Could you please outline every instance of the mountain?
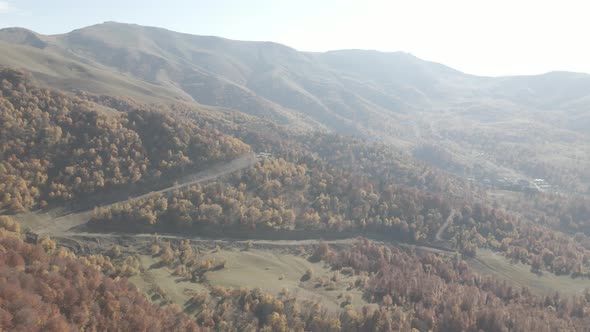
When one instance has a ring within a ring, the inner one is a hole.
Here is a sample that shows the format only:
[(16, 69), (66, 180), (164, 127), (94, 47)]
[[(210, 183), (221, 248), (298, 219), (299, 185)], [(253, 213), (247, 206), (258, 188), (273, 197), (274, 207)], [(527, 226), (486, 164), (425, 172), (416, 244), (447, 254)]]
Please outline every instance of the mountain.
[[(43, 84), (67, 90), (86, 90), (94, 93), (129, 97), (149, 103), (195, 103), (209, 107), (238, 111), (302, 130), (328, 130), (391, 143), (411, 151), (424, 145), (434, 144), (452, 154), (463, 173), (473, 175), (474, 169), (483, 167), (489, 172), (517, 177), (550, 177), (541, 169), (567, 167), (578, 158), (563, 154), (563, 150), (585, 144), (590, 135), (587, 129), (590, 124), (590, 74), (555, 72), (542, 75), (492, 78), (469, 75), (440, 64), (422, 60), (404, 52), (387, 53), (363, 50), (344, 50), (321, 53), (302, 52), (277, 43), (237, 41), (216, 37), (185, 34), (158, 28), (112, 22), (107, 22), (59, 35), (46, 36), (21, 28), (0, 29), (0, 65), (27, 69)], [(516, 154), (523, 145), (535, 155), (522, 162), (518, 156), (505, 157), (506, 148)], [(541, 149), (535, 145), (542, 141), (552, 142)], [(558, 154), (559, 158), (545, 158), (550, 154)]]
[(59, 35), (45, 36), (20, 28), (0, 29), (0, 40), (10, 45), (2, 44), (3, 55), (0, 59), (2, 64), (25, 67), (40, 76), (41, 80), (65, 88), (72, 88), (79, 84), (84, 88), (88, 84), (90, 90), (108, 91), (99, 83), (115, 81), (112, 92), (158, 98), (163, 95), (171, 99), (195, 101), (207, 105), (226, 107), (257, 115), (271, 117), (283, 123), (298, 122), (323, 126), (333, 129), (351, 129), (358, 126), (368, 129), (385, 120), (400, 120), (401, 115), (414, 111), (444, 106), (475, 99), (490, 98), (532, 106), (550, 104), (557, 106), (590, 96), (590, 76), (585, 74), (559, 73), (527, 77), (487, 78), (465, 74), (440, 64), (424, 61), (406, 53), (386, 53), (374, 51), (347, 50), (318, 53), (300, 52), (283, 45), (267, 42), (242, 42), (215, 37), (184, 34), (158, 28), (112, 22), (108, 22)]
[[(33, 69), (44, 81), (69, 89), (79, 84), (101, 92), (108, 92), (105, 87), (97, 87), (98, 82), (115, 81), (125, 89), (112, 89), (130, 95), (166, 95), (170, 98), (195, 101), (207, 105), (228, 107), (252, 114), (270, 117), (283, 123), (300, 122), (335, 129), (350, 129), (355, 126), (370, 127), (371, 119), (377, 123), (398, 118), (396, 114), (429, 104), (447, 95), (449, 83), (463, 86), (471, 77), (437, 64), (426, 62), (404, 53), (387, 53), (359, 51), (340, 51), (321, 54), (300, 52), (277, 43), (233, 41), (221, 38), (188, 35), (157, 28), (109, 22), (54, 36), (43, 36), (20, 28), (0, 30), (0, 40), (12, 45), (2, 45), (3, 51), (11, 48), (11, 52), (3, 52), (2, 64), (31, 68), (31, 61), (39, 67)], [(14, 48), (13, 44), (19, 44), (25, 48)]]

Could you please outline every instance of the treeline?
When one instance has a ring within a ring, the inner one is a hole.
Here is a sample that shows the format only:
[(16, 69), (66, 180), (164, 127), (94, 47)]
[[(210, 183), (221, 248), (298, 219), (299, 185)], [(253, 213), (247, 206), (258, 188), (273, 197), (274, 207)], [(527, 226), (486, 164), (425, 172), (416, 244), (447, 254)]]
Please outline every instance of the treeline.
[[(520, 289), (474, 274), (459, 256), (449, 257), (428, 253), (419, 255), (406, 250), (362, 240), (347, 248), (333, 249), (325, 244), (319, 244), (312, 256), (329, 264), (334, 270), (334, 275), (353, 275), (355, 282), (352, 287), (360, 289), (371, 305), (359, 310), (345, 304), (342, 313), (327, 310), (322, 304), (299, 299), (286, 290), (275, 296), (256, 290), (213, 287), (208, 291), (195, 293), (183, 307), (172, 305), (160, 308), (152, 304), (123, 278), (114, 280), (103, 275), (91, 260), (78, 258), (69, 251), (24, 243), (17, 234), (2, 229), (0, 238), (0, 328), (8, 330), (47, 331), (86, 330), (153, 330), (196, 331), (200, 328), (221, 331), (360, 331), (394, 331), (415, 329), (419, 331), (529, 331), (582, 330), (589, 325), (590, 292), (566, 300), (558, 295), (541, 298), (534, 296), (526, 289)], [(178, 261), (185, 265), (198, 266), (209, 264), (204, 261), (193, 264), (195, 256), (188, 242), (184, 241), (175, 249), (156, 240), (152, 248), (163, 260)], [(4, 220), (8, 228), (13, 225)], [(116, 249), (108, 253), (116, 255)]]
[(197, 231), (203, 226), (211, 226), (250, 230), (304, 230), (357, 231), (389, 234), (393, 238), (414, 242), (422, 242), (432, 238), (450, 212), (450, 207), (442, 201), (439, 195), (423, 193), (413, 188), (393, 185), (375, 184), (364, 177), (315, 161), (295, 163), (288, 162), (281, 158), (262, 160), (254, 167), (232, 177), (226, 181), (218, 181), (203, 185), (195, 185), (175, 192), (168, 196), (155, 195), (143, 200), (122, 204), (109, 208), (97, 208), (91, 221), (93, 225), (101, 229), (110, 228), (150, 231), (160, 230)]
[(0, 71), (0, 152), (0, 211), (19, 212), (36, 207), (42, 207), (53, 201), (64, 201), (71, 200), (93, 193), (113, 189), (185, 170), (199, 168), (206, 162), (233, 158), (249, 151), (249, 147), (238, 139), (208, 128), (198, 122), (181, 120), (158, 110), (111, 101), (110, 106), (116, 107), (122, 105), (125, 114), (102, 110), (99, 105), (56, 91), (36, 87), (28, 76), (21, 72), (3, 68)]
[(62, 248), (55, 250), (55, 247), (24, 243), (18, 233), (10, 232), (0, 226), (0, 330), (7, 331), (193, 331), (199, 331), (198, 325), (182, 312), (180, 307), (171, 306), (162, 308), (150, 303), (136, 288), (125, 279), (112, 279), (102, 274), (98, 268), (85, 259), (80, 259), (70, 252)]
[(213, 114), (189, 108), (183, 105), (175, 105), (170, 109), (175, 113), (190, 119), (196, 119), (201, 122), (206, 122), (207, 126), (236, 137), (251, 146), (254, 151), (271, 153), (297, 164), (301, 162), (312, 164), (319, 162), (328, 163), (334, 167), (353, 173), (370, 177), (372, 181), (384, 182), (413, 187), (421, 190), (457, 196), (478, 196), (482, 190), (472, 183), (416, 160), (412, 155), (390, 145), (376, 142), (371, 142), (360, 138), (325, 132), (301, 132), (287, 126), (281, 126), (267, 120), (253, 117), (236, 112)]
[(527, 218), (537, 223), (575, 235), (581, 233), (586, 236), (576, 235), (583, 239), (590, 235), (590, 198), (584, 196), (572, 195), (560, 193), (550, 193), (544, 192), (531, 196), (520, 196), (514, 199), (507, 200), (503, 203), (512, 210), (520, 212)]
[[(499, 166), (505, 165), (532, 177), (545, 179), (551, 184), (578, 194), (590, 194), (590, 160), (586, 153), (568, 154), (564, 151), (573, 151), (586, 144), (587, 139), (581, 135), (573, 135), (567, 132), (535, 130), (531, 131), (527, 128), (519, 126), (517, 130), (507, 128), (503, 130), (482, 130), (478, 128), (464, 128), (463, 132), (458, 131), (448, 128), (441, 127), (440, 134), (444, 137), (464, 146), (467, 150), (474, 150), (483, 152), (490, 161)], [(548, 158), (548, 156), (558, 156), (560, 157)]]
[[(271, 295), (259, 290), (234, 289), (214, 286), (207, 291), (194, 293), (185, 306), (185, 311), (194, 317), (199, 326), (221, 331), (291, 331), (408, 331), (412, 329), (424, 331), (528, 331), (583, 330), (590, 322), (590, 291), (571, 298), (564, 298), (557, 294), (538, 298), (527, 290), (475, 274), (458, 254), (448, 256), (431, 253), (417, 254), (406, 249), (379, 244), (363, 239), (351, 246), (333, 249), (323, 242), (316, 246), (309, 259), (322, 260), (333, 268), (332, 281), (324, 282), (309, 269), (303, 276), (318, 287), (330, 288), (330, 284), (346, 276), (351, 289), (359, 289), (370, 304), (360, 309), (352, 307), (349, 296), (342, 296), (342, 311), (327, 310), (321, 303), (304, 300), (292, 295), (287, 288), (277, 295)], [(170, 266), (177, 266), (173, 275), (182, 276), (185, 266), (190, 266), (196, 271), (214, 268), (208, 260), (197, 260), (188, 240), (172, 245), (156, 240), (152, 244), (152, 252), (160, 256), (162, 262)]]
[(530, 266), (534, 272), (549, 271), (559, 275), (570, 275), (574, 277), (590, 277), (590, 250), (575, 239), (567, 234), (533, 223), (513, 213), (509, 213), (502, 209), (495, 208), (479, 203), (474, 203), (457, 210), (451, 224), (447, 230), (448, 237), (459, 251), (470, 256), (475, 256), (477, 248), (484, 247), (499, 251), (515, 262), (521, 262)]
[[(582, 331), (590, 325), (590, 291), (568, 300), (557, 295), (540, 298), (533, 295), (526, 289), (517, 289), (507, 284), (484, 278), (472, 272), (466, 263), (457, 257), (446, 257), (430, 253), (422, 255), (411, 254), (398, 248), (380, 245), (364, 240), (347, 249), (333, 250), (317, 248), (323, 252), (322, 258), (338, 271), (354, 271), (355, 275), (364, 276), (358, 286), (364, 290), (366, 296), (380, 305), (379, 321), (374, 323), (381, 330), (408, 330), (413, 327), (421, 331), (553, 331), (557, 330)], [(360, 330), (364, 329), (364, 321), (360, 320), (355, 327)], [(341, 315), (354, 316), (352, 312)]]
[(258, 150), (272, 152), (294, 163), (304, 162), (309, 164), (326, 163), (336, 168), (352, 173), (365, 176), (377, 183), (385, 183), (401, 185), (415, 188), (420, 190), (444, 194), (450, 197), (471, 197), (478, 194), (481, 189), (469, 182), (416, 160), (409, 154), (388, 145), (371, 142), (358, 138), (328, 133), (313, 133), (295, 134), (287, 132), (273, 132), (272, 126), (269, 133), (254, 133), (247, 135), (236, 133), (246, 142)]

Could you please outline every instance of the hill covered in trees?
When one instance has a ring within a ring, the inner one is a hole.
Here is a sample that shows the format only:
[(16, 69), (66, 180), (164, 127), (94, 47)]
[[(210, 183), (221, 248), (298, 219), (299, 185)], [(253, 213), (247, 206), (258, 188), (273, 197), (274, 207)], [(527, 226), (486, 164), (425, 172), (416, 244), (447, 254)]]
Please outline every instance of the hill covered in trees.
[[(403, 159), (381, 158), (388, 153), (386, 148), (380, 153), (374, 153), (379, 147), (371, 147), (352, 149), (356, 162), (353, 167), (346, 163), (335, 164), (334, 160), (341, 160), (338, 156), (347, 155), (354, 141), (349, 145), (340, 145), (341, 140), (325, 138), (322, 146), (331, 153), (325, 158), (306, 149), (298, 154), (291, 150), (285, 159), (278, 155), (261, 161), (252, 168), (223, 180), (203, 185), (195, 185), (168, 195), (157, 195), (108, 208), (96, 208), (90, 223), (95, 230), (107, 229), (137, 232), (191, 233), (197, 235), (222, 234), (235, 237), (294, 238), (333, 238), (362, 235), (388, 241), (395, 240), (420, 244), (438, 242), (437, 234), (448, 220), (448, 226), (442, 235), (450, 242), (450, 247), (468, 256), (475, 256), (478, 248), (489, 248), (501, 252), (513, 261), (527, 264), (535, 271), (549, 271), (554, 273), (590, 277), (590, 249), (588, 239), (583, 235), (578, 235), (576, 239), (556, 229), (551, 229), (529, 222), (526, 218), (498, 207), (492, 207), (485, 198), (479, 198), (462, 186), (461, 181), (425, 167), (423, 171), (409, 171), (401, 166)], [(403, 180), (394, 181), (401, 174)]]
[(0, 149), (0, 209), (18, 213), (36, 207), (44, 207), (47, 203), (69, 201), (94, 193), (120, 189), (130, 185), (191, 170), (197, 170), (207, 163), (231, 159), (249, 151), (249, 147), (238, 139), (207, 128), (203, 123), (181, 121), (172, 115), (154, 109), (128, 106), (121, 112), (106, 109), (95, 103), (57, 91), (39, 88), (24, 73), (3, 68), (0, 72), (0, 138), (2, 142)]
[[(76, 89), (121, 97), (130, 97), (148, 102), (184, 102), (225, 108), (303, 130), (324, 129), (386, 142), (411, 151), (437, 166), (483, 182), (506, 178), (513, 180), (543, 178), (567, 191), (588, 193), (590, 161), (587, 156), (589, 116), (590, 76), (586, 74), (560, 72), (518, 77), (482, 77), (466, 74), (440, 64), (426, 61), (403, 52), (387, 53), (363, 50), (343, 50), (320, 53), (301, 52), (277, 43), (236, 41), (217, 37), (190, 35), (158, 28), (112, 22), (107, 22), (58, 35), (46, 36), (21, 28), (0, 30), (0, 64), (29, 70), (43, 84), (66, 90)], [(451, 156), (452, 163), (436, 161), (442, 155)], [(439, 152), (425, 151), (423, 146), (435, 146)]]
[[(0, 29), (0, 63), (11, 67), (0, 67), (0, 214), (17, 214), (13, 219), (0, 215), (0, 330), (60, 330), (379, 331), (527, 331), (584, 330), (590, 323), (590, 294), (580, 288), (572, 298), (561, 295), (544, 296), (473, 272), (469, 267), (482, 248), (499, 254), (541, 277), (545, 274), (590, 279), (590, 215), (587, 196), (590, 180), (586, 124), (590, 76), (570, 73), (500, 78), (476, 77), (407, 54), (352, 50), (321, 53), (303, 53), (275, 43), (244, 42), (182, 34), (162, 29), (110, 22), (55, 36), (45, 36), (23, 29)], [(238, 239), (278, 240), (303, 264), (321, 264), (332, 276), (316, 276), (311, 268), (293, 282), (303, 294), (313, 289), (340, 293), (336, 309), (296, 293), (216, 286), (207, 276), (225, 268), (225, 260), (208, 257), (226, 250), (235, 256), (248, 255), (251, 242), (241, 248)], [(52, 213), (68, 213), (80, 201), (90, 208), (77, 215), (89, 224), (37, 239), (34, 228), (26, 227), (30, 214), (57, 223)], [(199, 183), (180, 187), (176, 180), (253, 153), (260, 153), (252, 167), (203, 178)], [(155, 280), (172, 285), (173, 293), (185, 301), (170, 305), (171, 300), (152, 289), (137, 289), (127, 278), (135, 278), (139, 288)], [(195, 237), (222, 238), (207, 255), (195, 246)], [(352, 304), (351, 293), (362, 295), (363, 308)], [(165, 233), (146, 246), (139, 239), (150, 239), (153, 233)], [(314, 244), (316, 239), (334, 240), (338, 245)], [(40, 208), (51, 213), (18, 214)]]

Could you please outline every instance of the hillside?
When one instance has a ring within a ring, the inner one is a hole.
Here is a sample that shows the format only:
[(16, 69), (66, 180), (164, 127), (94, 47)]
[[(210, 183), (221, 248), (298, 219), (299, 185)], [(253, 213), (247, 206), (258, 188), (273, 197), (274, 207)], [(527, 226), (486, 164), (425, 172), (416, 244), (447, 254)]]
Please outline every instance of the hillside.
[(101, 271), (101, 267), (62, 248), (56, 249), (56, 243), (46, 238), (41, 245), (33, 245), (23, 242), (21, 234), (6, 231), (2, 226), (6, 225), (6, 217), (0, 217), (0, 278), (0, 330), (23, 331), (125, 330), (146, 331), (150, 330), (199, 331), (198, 326), (186, 315), (172, 306), (162, 308), (149, 302), (137, 288), (125, 279), (107, 277)]
[(590, 75), (561, 72), (515, 77), (478, 77), (401, 52), (343, 50), (320, 53), (302, 52), (273, 42), (251, 42), (185, 34), (153, 27), (107, 22), (59, 35), (44, 35), (22, 28), (0, 29), (0, 330), (284, 331), (584, 331), (590, 319), (590, 239), (590, 112)]
[[(345, 50), (322, 53), (301, 52), (277, 43), (236, 41), (217, 37), (184, 34), (158, 28), (112, 22), (107, 22), (60, 35), (46, 36), (20, 28), (0, 29), (0, 64), (27, 69), (43, 84), (67, 90), (83, 90), (100, 94), (130, 97), (146, 102), (187, 103), (238, 111), (300, 130), (328, 130), (391, 143), (409, 151), (417, 151), (416, 156), (454, 173), (488, 182), (506, 177), (511, 180), (541, 178), (568, 191), (586, 193), (590, 183), (588, 145), (590, 117), (585, 111), (590, 105), (590, 75), (562, 72), (533, 76), (509, 77), (480, 77), (466, 74), (440, 64), (424, 61), (409, 54), (358, 50)], [(439, 153), (424, 155), (423, 147), (434, 144)], [(452, 162), (438, 160), (441, 154), (451, 155)], [(570, 155), (564, 150), (579, 151)]]
[(91, 101), (69, 95), (59, 91), (39, 88), (25, 73), (0, 67), (0, 140), (0, 211), (20, 212), (33, 208), (44, 207), (49, 203), (61, 203), (100, 193), (123, 192), (133, 186), (171, 179), (190, 170), (198, 170), (209, 163), (230, 159), (248, 152), (250, 148), (238, 139), (208, 128), (204, 121), (185, 121), (155, 109), (114, 102), (107, 107)]

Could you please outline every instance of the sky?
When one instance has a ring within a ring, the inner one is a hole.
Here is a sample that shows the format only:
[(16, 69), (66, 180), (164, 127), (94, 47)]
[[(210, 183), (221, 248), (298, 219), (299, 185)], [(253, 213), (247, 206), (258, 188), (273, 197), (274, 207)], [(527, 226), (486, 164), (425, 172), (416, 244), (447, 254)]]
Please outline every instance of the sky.
[(56, 34), (107, 21), (113, 21), (161, 27), (176, 31), (202, 35), (214, 35), (233, 39), (273, 41), (287, 45), (299, 50), (317, 52), (340, 49), (367, 49), (383, 51), (405, 51), (423, 59), (441, 63), (470, 74), (494, 76), (536, 74), (559, 70), (590, 73), (590, 43), (588, 43), (590, 2), (574, 0), (510, 0), (408, 0), (404, 1), (390, 0), (303, 0), (293, 1), (271, 0), (209, 0), (168, 0), (164, 1), (136, 0), (0, 0), (0, 28), (16, 26), (27, 28), (43, 34)]

